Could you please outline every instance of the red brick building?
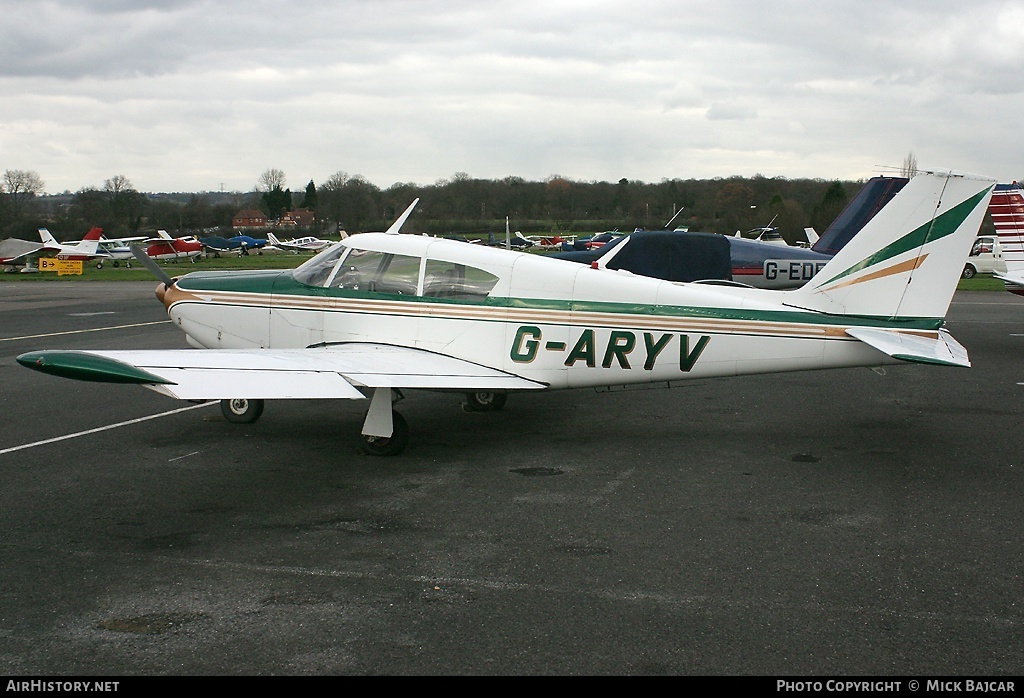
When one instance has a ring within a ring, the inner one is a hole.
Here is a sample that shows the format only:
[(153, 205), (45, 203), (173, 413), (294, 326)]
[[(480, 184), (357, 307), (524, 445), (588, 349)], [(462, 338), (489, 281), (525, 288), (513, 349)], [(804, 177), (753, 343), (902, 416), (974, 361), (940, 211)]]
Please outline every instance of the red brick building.
[(315, 222), (315, 215), (313, 211), (304, 208), (300, 208), (286, 213), (280, 220), (279, 225), (286, 226), (309, 227)]
[(247, 210), (242, 210), (235, 214), (232, 220), (232, 225), (233, 229), (242, 229), (267, 228), (267, 221), (266, 217), (261, 211), (249, 209)]

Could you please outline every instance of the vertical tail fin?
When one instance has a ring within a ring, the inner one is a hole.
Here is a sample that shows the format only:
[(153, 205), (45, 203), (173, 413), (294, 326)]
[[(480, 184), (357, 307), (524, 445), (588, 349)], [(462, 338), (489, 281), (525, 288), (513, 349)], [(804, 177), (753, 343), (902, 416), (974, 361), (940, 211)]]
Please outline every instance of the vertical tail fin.
[(788, 293), (787, 305), (823, 312), (885, 318), (943, 318), (947, 310), (966, 259), (980, 226), (995, 184), (994, 180), (965, 174), (920, 172), (806, 285)]
[(44, 245), (58, 248), (59, 244), (50, 232), (45, 228), (38, 229), (38, 233)]
[(82, 254), (91, 255), (96, 255), (99, 245), (99, 241), (102, 236), (102, 229), (98, 227), (92, 227), (87, 233), (80, 242), (74, 244), (74, 247), (80, 250)]
[(276, 246), (280, 246), (280, 242), (272, 232), (268, 232), (267, 235), (268, 239), (271, 244)]

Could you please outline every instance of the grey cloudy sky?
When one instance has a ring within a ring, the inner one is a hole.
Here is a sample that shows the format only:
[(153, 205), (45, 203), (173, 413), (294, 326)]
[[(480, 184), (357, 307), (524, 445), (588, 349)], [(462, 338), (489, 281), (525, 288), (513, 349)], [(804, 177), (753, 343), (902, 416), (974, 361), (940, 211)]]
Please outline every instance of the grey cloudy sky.
[(1017, 0), (773, 0), (499, 0), (0, 0), (0, 169), (36, 170), (50, 193), (98, 185), (120, 173), (142, 191), (251, 190), (268, 167), (283, 170), (293, 191), (342, 171), (385, 187), (400, 181), (427, 185), (462, 171), (473, 177), (544, 179), (555, 173), (574, 180), (697, 178), (742, 175), (857, 179), (880, 173), (879, 166), (899, 167), (910, 151), (921, 165), (984, 174), (1006, 181), (1024, 177), (1021, 124), (1024, 105), (1024, 4)]

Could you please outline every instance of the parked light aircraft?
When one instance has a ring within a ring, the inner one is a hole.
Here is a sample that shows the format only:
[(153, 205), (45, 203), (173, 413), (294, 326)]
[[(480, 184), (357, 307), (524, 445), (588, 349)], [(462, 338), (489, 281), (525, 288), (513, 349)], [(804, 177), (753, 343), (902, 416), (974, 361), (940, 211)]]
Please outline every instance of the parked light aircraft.
[(1024, 295), (1024, 191), (1016, 181), (1011, 184), (998, 184), (992, 195), (989, 208), (1006, 267), (1006, 272), (995, 271), (993, 275), (1004, 281), (1007, 290), (1017, 295)]
[(44, 247), (40, 249), (41, 255), (52, 255), (61, 259), (72, 260), (89, 260), (102, 256), (98, 251), (98, 244), (102, 234), (102, 229), (93, 226), (79, 242), (59, 243), (46, 228), (37, 229)]
[(742, 236), (721, 237), (722, 241), (708, 239), (709, 234), (685, 231), (640, 231), (614, 238), (598, 249), (557, 253), (555, 257), (617, 270), (626, 270), (634, 273), (672, 281), (696, 281), (703, 280), (732, 281), (760, 288), (777, 290), (796, 288), (810, 280), (907, 182), (906, 178), (876, 177), (869, 180), (820, 237), (811, 229), (804, 232), (815, 241), (810, 249), (785, 245), (784, 241), (776, 242), (748, 239)]
[(202, 243), (194, 236), (173, 237), (164, 230), (157, 230), (157, 237), (146, 239), (145, 242), (148, 246), (145, 252), (150, 259), (163, 260), (170, 260), (187, 259), (194, 262), (196, 257), (202, 253)]
[(96, 268), (102, 268), (104, 260), (110, 260), (113, 266), (117, 267), (123, 262), (127, 268), (131, 268), (131, 263), (135, 258), (129, 245), (145, 240), (145, 237), (108, 238), (101, 235), (97, 250), (99, 257), (96, 264)]
[(272, 232), (268, 232), (268, 237), (269, 243), (279, 249), (293, 252), (308, 251), (316, 252), (324, 249), (333, 244), (331, 241), (321, 239), (311, 236), (307, 236), (285, 241), (279, 240)]
[(78, 379), (139, 384), (175, 398), (190, 400), (218, 399), (228, 421), (254, 421), (262, 412), (264, 399), (307, 398), (370, 399), (361, 435), (366, 452), (386, 456), (400, 452), (409, 441), (408, 425), (392, 405), (407, 388), (462, 392), (480, 409), (499, 409), (510, 392), (642, 384), (666, 385), (685, 379), (912, 362), (969, 367), (967, 352), (943, 327), (944, 317), (995, 184), (991, 179), (952, 173), (920, 173), (804, 287), (786, 292), (727, 285), (677, 283), (591, 267), (536, 255), (398, 232), (416, 202), (385, 232), (351, 236), (292, 271), (199, 272), (171, 280), (155, 263), (141, 260), (163, 279), (156, 294), (194, 349), (161, 351), (37, 351), (18, 356), (18, 363), (40, 371)]
[(280, 251), (268, 243), (268, 240), (240, 234), (229, 238), (218, 236), (207, 236), (199, 238), (203, 248), (217, 256), (223, 253), (231, 253), (239, 255), (247, 255), (251, 249), (260, 255), (265, 251)]
[(28, 241), (17, 238), (8, 238), (0, 241), (0, 266), (4, 267), (5, 271), (11, 271), (18, 266), (22, 266), (25, 271), (39, 271), (34, 265), (34, 259), (33, 254), (42, 248), (42, 243)]
[(23, 247), (24, 251), (19, 254), (4, 258), (3, 265), (25, 265), (24, 271), (38, 271), (36, 264), (40, 257), (55, 257), (65, 260), (89, 260), (103, 257), (102, 253), (98, 252), (98, 242), (102, 234), (102, 229), (94, 227), (88, 231), (81, 241), (66, 243), (58, 242), (46, 228), (37, 229), (42, 244), (30, 247)]

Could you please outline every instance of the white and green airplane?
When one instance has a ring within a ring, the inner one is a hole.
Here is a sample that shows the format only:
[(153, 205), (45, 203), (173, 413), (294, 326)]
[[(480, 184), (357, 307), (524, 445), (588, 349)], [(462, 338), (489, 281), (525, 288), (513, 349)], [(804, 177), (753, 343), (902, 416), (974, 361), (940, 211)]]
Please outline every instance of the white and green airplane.
[(334, 398), (370, 400), (362, 431), (363, 448), (370, 454), (394, 455), (409, 443), (408, 424), (392, 407), (406, 389), (460, 392), (476, 410), (500, 409), (510, 392), (667, 383), (688, 379), (912, 362), (969, 367), (968, 352), (943, 329), (944, 317), (990, 199), (995, 180), (947, 172), (919, 174), (803, 288), (786, 291), (763, 290), (730, 283), (676, 283), (517, 252), (398, 232), (416, 202), (385, 233), (354, 234), (291, 271), (196, 272), (172, 280), (150, 262), (163, 279), (156, 294), (194, 349), (155, 351), (36, 351), (18, 356), (19, 363), (44, 372), (77, 379), (138, 384), (183, 400), (219, 400), (227, 420), (250, 422), (260, 417), (265, 399)]

